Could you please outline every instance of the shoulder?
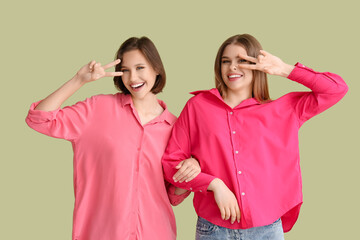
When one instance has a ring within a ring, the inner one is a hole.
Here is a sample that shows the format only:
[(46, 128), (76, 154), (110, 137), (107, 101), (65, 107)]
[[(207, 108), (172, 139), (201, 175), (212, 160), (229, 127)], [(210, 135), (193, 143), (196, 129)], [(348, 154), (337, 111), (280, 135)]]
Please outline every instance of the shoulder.
[(304, 96), (311, 93), (312, 92), (306, 91), (299, 91), (297, 92), (291, 92), (284, 95), (276, 99), (275, 99), (263, 104), (278, 105), (292, 105), (297, 103), (299, 99), (300, 99)]
[(187, 104), (195, 104), (204, 103), (204, 100), (206, 100), (210, 97), (216, 96), (217, 94), (219, 95), (218, 91), (215, 87), (214, 89), (206, 90), (201, 90), (190, 92), (190, 94), (195, 95), (188, 100)]
[(168, 111), (167, 121), (171, 124), (169, 125), (174, 125), (175, 121), (176, 123), (177, 117), (175, 115)]
[(91, 104), (104, 104), (115, 103), (121, 101), (122, 97), (123, 94), (119, 93), (115, 93), (117, 94), (101, 94), (95, 95), (91, 97), (84, 100)]
[(117, 99), (122, 98), (123, 93), (118, 93), (114, 94), (101, 94), (95, 95), (89, 98), (92, 99), (95, 101), (112, 101)]

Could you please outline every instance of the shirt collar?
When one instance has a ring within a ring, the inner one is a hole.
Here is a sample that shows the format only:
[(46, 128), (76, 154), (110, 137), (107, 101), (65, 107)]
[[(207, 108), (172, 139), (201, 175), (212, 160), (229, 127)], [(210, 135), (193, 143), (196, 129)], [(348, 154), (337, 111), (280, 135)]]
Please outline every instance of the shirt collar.
[[(176, 119), (176, 118), (173, 114), (169, 112), (167, 106), (163, 101), (158, 99), (158, 101), (161, 106), (164, 110), (161, 115), (157, 117), (148, 123), (155, 123), (164, 121), (168, 123), (169, 125), (173, 125), (175, 123)], [(118, 93), (120, 97), (121, 105), (123, 107), (127, 106), (125, 105), (130, 105), (131, 108), (135, 110), (132, 99), (130, 94), (128, 94)]]
[[(214, 89), (206, 90), (202, 90), (191, 92), (190, 93), (194, 95), (196, 95), (202, 93), (209, 93), (215, 96), (222, 102), (228, 106), (224, 101), (219, 92), (217, 88), (212, 88)], [(242, 108), (248, 106), (262, 104), (259, 102), (254, 98), (249, 98), (244, 100), (238, 105), (233, 109)]]

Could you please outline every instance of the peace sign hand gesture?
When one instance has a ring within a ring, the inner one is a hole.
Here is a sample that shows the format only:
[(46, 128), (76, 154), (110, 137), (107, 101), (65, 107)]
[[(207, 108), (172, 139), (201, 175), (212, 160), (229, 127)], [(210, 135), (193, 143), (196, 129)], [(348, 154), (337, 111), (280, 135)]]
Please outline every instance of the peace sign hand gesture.
[(77, 72), (77, 76), (81, 82), (86, 83), (97, 80), (103, 77), (110, 77), (119, 76), (123, 75), (123, 72), (105, 72), (105, 70), (110, 68), (120, 63), (120, 59), (118, 59), (114, 61), (107, 64), (103, 66), (95, 61), (92, 61), (84, 66)]
[(239, 54), (239, 57), (248, 61), (250, 63), (246, 64), (239, 64), (238, 66), (239, 68), (255, 70), (261, 71), (272, 75), (277, 75), (285, 77), (287, 77), (291, 72), (294, 68), (294, 66), (285, 63), (279, 58), (263, 50), (260, 50), (260, 53), (257, 58), (256, 58), (241, 54)]

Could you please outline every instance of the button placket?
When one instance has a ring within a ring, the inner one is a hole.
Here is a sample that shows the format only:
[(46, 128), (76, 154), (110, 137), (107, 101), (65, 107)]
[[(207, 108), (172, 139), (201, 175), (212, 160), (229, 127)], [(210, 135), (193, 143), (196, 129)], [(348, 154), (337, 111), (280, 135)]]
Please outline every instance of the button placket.
[[(244, 205), (244, 198), (246, 194), (244, 187), (244, 181), (240, 180), (244, 178), (243, 170), (239, 168), (240, 158), (240, 145), (238, 133), (239, 133), (239, 127), (240, 122), (235, 122), (234, 116), (235, 118), (234, 112), (230, 112), (229, 119), (230, 117), (230, 123), (231, 139), (233, 143), (234, 158), (235, 164), (234, 164), (236, 172), (236, 178), (238, 182), (238, 193), (240, 194), (239, 199)], [(236, 128), (235, 128), (231, 126), (236, 126)]]

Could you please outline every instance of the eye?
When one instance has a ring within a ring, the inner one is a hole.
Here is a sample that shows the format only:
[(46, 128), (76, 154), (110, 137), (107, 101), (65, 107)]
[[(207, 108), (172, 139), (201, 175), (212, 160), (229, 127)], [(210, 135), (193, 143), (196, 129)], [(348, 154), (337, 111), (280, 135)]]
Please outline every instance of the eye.
[(126, 69), (122, 69), (119, 71), (124, 72), (128, 72), (128, 70)]
[(223, 64), (230, 63), (230, 61), (228, 60), (222, 60), (221, 63)]
[(238, 62), (239, 63), (249, 63), (247, 60), (243, 59), (239, 59)]
[(143, 66), (139, 66), (135, 69), (140, 70), (144, 69), (144, 67)]

